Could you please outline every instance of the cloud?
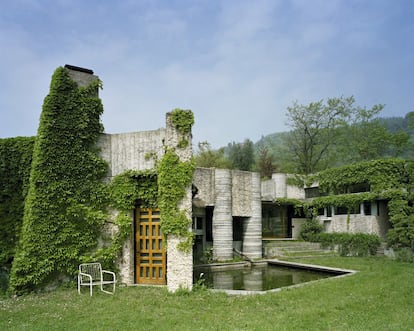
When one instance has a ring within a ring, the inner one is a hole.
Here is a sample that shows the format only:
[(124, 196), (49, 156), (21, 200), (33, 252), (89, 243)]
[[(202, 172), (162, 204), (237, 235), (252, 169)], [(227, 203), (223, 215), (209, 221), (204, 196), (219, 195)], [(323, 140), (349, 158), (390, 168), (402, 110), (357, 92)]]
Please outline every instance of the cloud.
[(409, 42), (414, 28), (411, 18), (414, 6), (404, 0), (367, 2), (338, 0), (334, 1), (177, 1), (121, 1), (111, 4), (100, 1), (37, 1), (9, 2), (0, 15), (0, 42), (7, 51), (0, 54), (0, 110), (2, 114), (0, 137), (35, 134), (43, 100), (48, 91), (51, 75), (56, 67), (68, 63), (93, 69), (103, 79), (104, 89), (101, 94), (105, 109), (103, 120), (107, 131), (113, 133), (156, 129), (164, 125), (165, 113), (176, 107), (193, 109), (196, 116), (194, 142), (207, 140), (215, 147), (247, 138), (258, 140), (261, 135), (286, 130), (285, 121), (286, 108), (294, 101), (304, 104), (324, 98), (354, 95), (358, 104), (369, 107), (377, 103), (386, 103), (384, 115), (402, 116), (414, 108), (410, 90), (413, 84), (413, 46)]

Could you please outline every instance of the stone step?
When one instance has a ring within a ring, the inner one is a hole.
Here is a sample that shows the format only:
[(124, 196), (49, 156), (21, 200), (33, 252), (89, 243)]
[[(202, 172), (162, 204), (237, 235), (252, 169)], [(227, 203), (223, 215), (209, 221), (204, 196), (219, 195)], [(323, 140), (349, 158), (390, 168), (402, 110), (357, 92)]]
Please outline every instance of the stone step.
[(329, 256), (337, 254), (329, 249), (322, 249), (319, 243), (308, 242), (289, 240), (286, 241), (279, 240), (273, 241), (264, 242), (264, 255), (269, 258), (272, 257), (300, 257)]
[(278, 241), (280, 240), (272, 241), (268, 241), (264, 240), (264, 242), (268, 245), (281, 247), (300, 246), (319, 246), (320, 244), (316, 242), (297, 241)]

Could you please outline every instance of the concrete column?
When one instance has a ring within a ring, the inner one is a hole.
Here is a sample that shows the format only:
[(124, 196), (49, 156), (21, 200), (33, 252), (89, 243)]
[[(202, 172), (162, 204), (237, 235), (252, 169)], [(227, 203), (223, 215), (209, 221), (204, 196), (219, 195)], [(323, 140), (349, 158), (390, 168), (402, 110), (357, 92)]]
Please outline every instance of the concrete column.
[(233, 258), (232, 244), (233, 240), (232, 217), (232, 198), (231, 194), (232, 190), (232, 183), (231, 170), (225, 169), (215, 169), (215, 204), (213, 218), (213, 247), (215, 260), (228, 260)]
[(275, 184), (275, 188), (276, 198), (283, 198), (287, 197), (287, 187), (286, 183), (287, 175), (283, 173), (275, 173), (273, 174), (272, 175), (272, 179), (274, 180)]
[(243, 224), (243, 253), (250, 258), (262, 258), (262, 216), (261, 193), (261, 186), (260, 175), (257, 173), (252, 173), (252, 198), (251, 196), (252, 204), (252, 216), (246, 219)]
[[(167, 286), (169, 290), (173, 292), (180, 288), (184, 288), (191, 289), (193, 284), (193, 258), (192, 249), (188, 252), (184, 252), (178, 248), (179, 243), (186, 238), (181, 238), (174, 235), (167, 235)], [(191, 160), (192, 155), (191, 132), (185, 136), (189, 143), (187, 147), (181, 148), (179, 146), (179, 142), (182, 138), (181, 133), (177, 130), (172, 122), (170, 113), (168, 113), (166, 119), (166, 131), (165, 146), (169, 148), (174, 148), (181, 161), (185, 162)], [(187, 218), (192, 219), (192, 206), (191, 183), (186, 189), (186, 194), (179, 204), (178, 208), (186, 213)], [(191, 231), (191, 221), (188, 229)]]

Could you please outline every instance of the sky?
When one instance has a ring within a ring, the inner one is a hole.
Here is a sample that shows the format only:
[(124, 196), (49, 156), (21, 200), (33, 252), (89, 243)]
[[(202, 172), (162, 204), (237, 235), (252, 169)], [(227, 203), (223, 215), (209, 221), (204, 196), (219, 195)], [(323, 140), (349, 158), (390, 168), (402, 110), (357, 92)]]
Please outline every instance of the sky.
[(165, 114), (175, 108), (190, 109), (194, 112), (193, 144), (206, 141), (214, 148), (249, 139), (255, 142), (265, 135), (289, 130), (286, 121), (287, 108), (295, 102), (304, 105), (327, 98), (354, 96), (358, 106), (370, 108), (376, 104), (385, 104), (381, 117), (403, 117), (414, 108), (414, 0), (166, 0), (0, 0), (0, 138), (36, 135), (44, 97), (48, 94), (51, 77), (56, 68), (68, 64), (92, 69), (104, 84), (100, 94), (104, 107), (103, 124), (107, 133), (117, 133), (152, 130), (165, 126)]

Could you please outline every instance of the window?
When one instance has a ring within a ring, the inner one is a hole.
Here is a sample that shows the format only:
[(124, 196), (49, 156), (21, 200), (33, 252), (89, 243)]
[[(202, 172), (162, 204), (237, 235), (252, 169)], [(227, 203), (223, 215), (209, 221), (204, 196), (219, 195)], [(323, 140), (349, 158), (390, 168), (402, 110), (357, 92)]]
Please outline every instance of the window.
[(332, 207), (330, 206), (328, 206), (326, 207), (327, 211), (327, 215), (325, 216), (329, 217), (332, 217)]
[(341, 206), (337, 206), (335, 209), (335, 215), (344, 215), (348, 214), (348, 210), (347, 207)]
[(305, 188), (305, 198), (310, 198), (319, 197), (320, 195), (319, 188), (317, 187), (313, 187), (309, 188)]
[(262, 204), (262, 236), (265, 238), (283, 238), (287, 237), (288, 233), (288, 215), (286, 206), (278, 206), (271, 204)]
[(350, 214), (360, 214), (360, 206), (361, 205), (357, 204), (348, 209), (348, 207), (344, 206), (337, 206), (335, 209), (335, 214), (338, 215), (345, 215), (349, 213)]
[(370, 185), (367, 183), (360, 183), (358, 184), (354, 184), (349, 187), (349, 193), (353, 193), (368, 192), (370, 191)]
[(242, 241), (243, 239), (243, 218), (241, 217), (233, 217), (233, 241)]
[(364, 201), (363, 205), (364, 215), (372, 215), (371, 204), (371, 202), (369, 201)]

